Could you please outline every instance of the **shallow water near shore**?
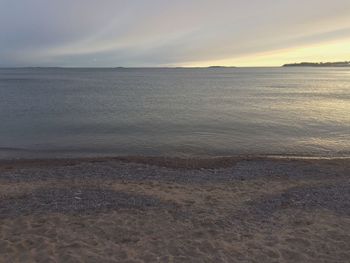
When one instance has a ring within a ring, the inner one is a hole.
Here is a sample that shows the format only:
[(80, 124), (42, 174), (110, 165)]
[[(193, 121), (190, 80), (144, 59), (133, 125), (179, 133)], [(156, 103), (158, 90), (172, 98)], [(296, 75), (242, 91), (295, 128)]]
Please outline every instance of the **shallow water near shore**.
[(225, 156), (251, 154), (256, 155), (290, 155), (318, 157), (333, 157), (350, 156), (350, 70), (345, 68), (238, 68), (216, 69), (52, 69), (29, 68), (27, 69), (0, 69), (0, 158), (42, 158), (103, 156), (120, 155), (169, 156), (191, 157), (196, 156)]

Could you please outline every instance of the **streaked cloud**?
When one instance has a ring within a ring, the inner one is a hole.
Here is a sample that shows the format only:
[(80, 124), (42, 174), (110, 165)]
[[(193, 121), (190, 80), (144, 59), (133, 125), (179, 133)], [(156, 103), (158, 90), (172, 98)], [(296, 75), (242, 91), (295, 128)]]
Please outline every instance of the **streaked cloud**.
[[(254, 0), (248, 1), (238, 0), (180, 0), (176, 1), (162, 0), (137, 0), (133, 1), (103, 0), (99, 1), (93, 0), (28, 0), (24, 1), (0, 0), (0, 66), (155, 66), (208, 65), (219, 63), (238, 65), (276, 65), (283, 61), (320, 60), (350, 59), (350, 49), (346, 48), (346, 43), (350, 48), (350, 0), (317, 1), (286, 0), (282, 1), (270, 0)], [(331, 52), (332, 42), (344, 47), (336, 52)], [(314, 49), (311, 57), (304, 50), (316, 45), (318, 50)]]

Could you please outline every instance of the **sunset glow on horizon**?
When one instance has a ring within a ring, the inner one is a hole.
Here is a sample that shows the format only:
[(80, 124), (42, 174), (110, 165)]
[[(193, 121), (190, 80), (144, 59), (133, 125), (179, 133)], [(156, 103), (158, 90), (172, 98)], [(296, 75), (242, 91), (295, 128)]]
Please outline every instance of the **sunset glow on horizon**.
[(350, 60), (350, 38), (328, 43), (309, 45), (305, 46), (271, 51), (252, 54), (248, 54), (245, 56), (218, 60), (195, 62), (191, 62), (181, 66), (196, 67), (204, 67), (216, 65), (224, 66), (251, 67), (274, 67), (289, 63), (312, 62), (316, 63), (323, 62), (341, 62)]
[(0, 5), (0, 67), (26, 66), (108, 67), (122, 66), (129, 67), (147, 67), (180, 66), (192, 67), (216, 65), (229, 66), (278, 66), (288, 63), (308, 61), (312, 62), (343, 61), (350, 60), (350, 2), (346, 0), (325, 1), (313, 0), (306, 1), (296, 0), (289, 0), (277, 2), (272, 0), (261, 1), (255, 0), (249, 2), (240, 0), (201, 1), (197, 0), (185, 1), (138, 0), (131, 3), (123, 1), (64, 0), (60, 1), (30, 0), (20, 3), (10, 0), (1, 0)]

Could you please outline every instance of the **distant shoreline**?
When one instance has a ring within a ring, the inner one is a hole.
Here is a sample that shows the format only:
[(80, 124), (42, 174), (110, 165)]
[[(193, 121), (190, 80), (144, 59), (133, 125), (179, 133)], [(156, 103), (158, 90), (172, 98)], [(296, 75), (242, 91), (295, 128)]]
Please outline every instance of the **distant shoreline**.
[(95, 67), (73, 66), (16, 66), (10, 67), (12, 66), (0, 66), (0, 69), (114, 69), (118, 70), (137, 69), (225, 69), (248, 68), (269, 68), (292, 67), (350, 67), (350, 61), (342, 61), (338, 62), (305, 62), (289, 63), (281, 65), (269, 66), (225, 66), (221, 65), (201, 66), (129, 66), (99, 66)]
[(322, 62), (318, 63), (308, 62), (295, 63), (289, 64), (285, 64), (281, 67), (350, 67), (350, 62), (346, 61), (344, 62)]

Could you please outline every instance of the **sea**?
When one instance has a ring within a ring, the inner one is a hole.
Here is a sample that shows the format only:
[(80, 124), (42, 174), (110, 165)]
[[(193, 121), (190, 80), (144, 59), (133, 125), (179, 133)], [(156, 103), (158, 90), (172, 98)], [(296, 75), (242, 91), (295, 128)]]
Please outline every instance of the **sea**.
[(200, 157), (250, 155), (324, 157), (350, 157), (350, 68), (339, 68), (277, 67), (273, 68), (4, 68), (0, 69), (0, 159), (93, 157), (112, 156), (155, 156)]

